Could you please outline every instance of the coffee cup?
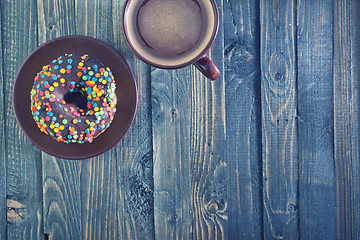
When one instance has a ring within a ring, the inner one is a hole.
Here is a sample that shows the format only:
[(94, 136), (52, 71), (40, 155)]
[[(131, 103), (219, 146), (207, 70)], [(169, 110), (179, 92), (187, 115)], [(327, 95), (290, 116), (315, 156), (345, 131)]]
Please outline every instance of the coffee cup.
[(217, 6), (214, 0), (128, 0), (124, 10), (123, 21), (124, 32), (129, 46), (138, 57), (145, 62), (153, 66), (164, 69), (178, 69), (193, 64), (208, 78), (214, 80), (220, 76), (220, 72), (213, 62), (205, 55), (211, 46), (217, 34), (219, 22), (219, 15)]

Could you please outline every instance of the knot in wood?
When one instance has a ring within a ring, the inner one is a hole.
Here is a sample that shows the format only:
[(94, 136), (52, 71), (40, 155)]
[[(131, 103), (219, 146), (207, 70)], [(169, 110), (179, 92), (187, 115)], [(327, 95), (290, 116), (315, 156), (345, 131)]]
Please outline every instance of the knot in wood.
[[(248, 75), (256, 71), (257, 71), (257, 61), (255, 57), (257, 53), (252, 44), (252, 39), (238, 39), (237, 41), (233, 42), (226, 46), (224, 51), (225, 59), (225, 64), (227, 68), (231, 69), (239, 75)], [(245, 38), (250, 38), (249, 36)]]
[(278, 72), (278, 73), (275, 74), (275, 78), (278, 82), (279, 81), (283, 78), (282, 74)]
[(291, 81), (293, 80), (289, 74), (294, 66), (289, 65), (290, 60), (283, 55), (284, 54), (280, 54), (277, 52), (273, 52), (270, 57), (268, 66), (267, 67), (267, 73), (266, 73), (269, 86), (272, 91), (278, 95), (284, 95), (287, 91), (292, 82)]
[(54, 22), (50, 22), (48, 25), (48, 29), (51, 33), (55, 28), (56, 26)]
[(174, 213), (170, 216), (169, 223), (174, 224), (176, 224), (179, 220), (179, 215), (176, 213)]
[(290, 213), (292, 213), (296, 211), (296, 206), (292, 203), (290, 203), (287, 208)]
[(207, 211), (211, 214), (215, 214), (219, 209), (219, 204), (215, 202), (210, 202), (212, 203), (209, 203), (207, 207)]
[(26, 206), (22, 204), (17, 201), (13, 200), (7, 200), (7, 222), (12, 223), (17, 223), (24, 220), (24, 219), (26, 215)]

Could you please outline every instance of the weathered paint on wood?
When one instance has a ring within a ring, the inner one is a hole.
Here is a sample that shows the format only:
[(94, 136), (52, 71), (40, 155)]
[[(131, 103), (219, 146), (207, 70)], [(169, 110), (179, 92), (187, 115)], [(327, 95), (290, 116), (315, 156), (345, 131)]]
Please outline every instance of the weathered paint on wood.
[[(228, 227), (228, 219), (227, 210), (228, 206), (227, 193), (226, 170), (226, 165), (224, 153), (225, 143), (225, 97), (223, 93), (225, 89), (223, 76), (217, 79), (219, 81), (210, 82), (194, 68), (192, 68), (192, 73), (197, 75), (192, 82), (192, 87), (193, 94), (191, 103), (193, 103), (191, 117), (190, 153), (191, 167), (192, 209), (191, 207), (193, 226), (193, 239), (200, 239), (204, 238), (215, 239), (225, 239)], [(210, 56), (218, 66), (221, 72), (224, 73), (223, 66), (220, 65), (223, 60), (221, 56), (216, 52), (218, 48), (214, 47), (210, 52)], [(198, 105), (194, 104), (196, 102), (203, 102)], [(218, 42), (213, 45), (221, 44), (222, 42)]]
[(190, 105), (191, 91), (187, 79), (189, 79), (189, 69), (173, 71), (168, 71), (157, 69), (152, 69), (151, 78), (152, 115), (154, 156), (153, 177), (154, 175), (154, 216), (155, 238), (158, 239), (162, 237), (166, 239), (191, 239), (191, 232), (192, 228), (191, 213), (192, 200), (191, 193), (191, 158), (189, 153), (190, 145), (190, 115), (189, 110), (192, 106)]
[(226, 1), (224, 9), (224, 33), (225, 90), (226, 106), (226, 151), (228, 199), (228, 239), (261, 239), (263, 235), (263, 227), (262, 220), (263, 216), (262, 197), (262, 181), (261, 142), (260, 79), (259, 5), (258, 1), (243, 0), (239, 1)]
[(44, 153), (43, 158), (43, 208), (44, 230), (45, 235), (50, 239), (81, 239), (81, 206), (82, 206), (80, 198), (80, 168), (78, 163), (74, 161), (66, 161), (56, 158)]
[(118, 220), (116, 211), (117, 209), (117, 196), (118, 194), (116, 176), (116, 150), (111, 150), (100, 156), (87, 160), (81, 162), (81, 179), (80, 183), (81, 195), (81, 213), (78, 217), (81, 215), (81, 226), (83, 239), (119, 239), (118, 234)]
[[(0, 160), (0, 239), (5, 239), (7, 235), (7, 217), (6, 186), (6, 160), (5, 137), (5, 127), (0, 127), (0, 153), (1, 151)], [(4, 92), (3, 90), (5, 85), (4, 78), (2, 59), (3, 59), (2, 42), (2, 31), (1, 16), (2, 14), (0, 9), (0, 68), (0, 113), (1, 111), (0, 118), (0, 126), (6, 126), (5, 125), (5, 111)]]
[[(116, 145), (116, 151), (117, 155), (116, 160), (117, 179), (118, 189), (118, 199), (117, 212), (120, 235), (121, 239), (154, 239), (154, 211), (153, 206), (154, 202), (153, 195), (153, 174), (152, 176), (153, 167), (152, 156), (153, 156), (151, 132), (151, 119), (150, 90), (150, 70), (149, 66), (130, 56), (127, 60), (134, 71), (137, 82), (139, 98), (137, 113), (131, 128), (120, 144)], [(121, 51), (129, 51), (123, 49)]]
[(11, 114), (0, 115), (0, 136), (0, 215), (0, 239), (26, 238), (32, 239), (52, 238), (57, 239), (133, 239), (196, 238), (254, 239), (269, 238), (336, 239), (352, 239), (358, 237), (360, 228), (359, 123), (359, 55), (360, 23), (359, 2), (354, 0), (329, 1), (241, 0), (217, 1), (221, 16), (220, 31), (209, 55), (219, 67), (222, 74), (215, 82), (208, 81), (193, 67), (172, 71), (153, 69), (136, 58), (126, 45), (122, 31), (122, 12), (126, 1), (75, 0), (57, 1), (46, 0), (16, 1), (2, 0), (0, 4), (0, 111), (11, 112), (11, 89), (16, 72), (27, 55), (39, 44), (58, 36), (80, 34), (96, 37), (115, 47), (126, 59), (133, 71), (138, 85), (139, 105), (135, 121), (125, 138), (112, 150), (98, 157), (82, 161), (67, 161), (42, 153), (24, 137)]
[(359, 135), (360, 130), (359, 121), (359, 75), (359, 55), (356, 55), (360, 46), (355, 37), (359, 37), (359, 33), (356, 29), (359, 25), (359, 11), (353, 7), (359, 7), (358, 1), (350, 1), (340, 0), (334, 2), (334, 140), (335, 150), (334, 154), (335, 160), (336, 192), (336, 211), (337, 239), (354, 239), (359, 237), (360, 233), (360, 180), (359, 169), (360, 165), (359, 146), (360, 148)]
[(297, 42), (298, 48), (297, 52), (298, 68), (298, 109), (299, 155), (299, 194), (300, 238), (305, 239), (336, 239), (335, 211), (335, 192), (333, 123), (334, 125), (333, 74), (333, 14), (331, 1), (298, 1), (298, 19)]
[(76, 34), (75, 17), (75, 0), (37, 0), (38, 20), (38, 38), (40, 44), (44, 43), (49, 40), (59, 36), (70, 35)]
[(79, 0), (75, 0), (76, 29), (76, 33), (80, 35), (84, 35), (98, 38), (98, 39), (111, 45), (112, 45), (113, 34), (112, 33), (113, 29), (112, 24), (112, 0), (84, 0), (86, 1)]
[(3, 73), (4, 81), (3, 90), (5, 103), (4, 110), (6, 114), (5, 131), (5, 135), (6, 181), (7, 213), (7, 237), (10, 239), (18, 239), (22, 238), (35, 239), (42, 237), (43, 226), (42, 225), (42, 202), (41, 179), (41, 152), (32, 145), (23, 134), (16, 122), (12, 107), (12, 88), (17, 71), (24, 60), (37, 45), (36, 1), (7, 1), (1, 1), (2, 29), (2, 49), (4, 58), (2, 62), (4, 71)]
[(112, 32), (114, 39), (112, 45), (126, 60), (133, 72), (137, 85), (138, 101), (137, 112), (133, 124), (124, 138), (116, 147), (116, 164), (118, 191), (117, 215), (118, 219), (119, 238), (124, 239), (154, 239), (154, 218), (153, 177), (153, 153), (151, 119), (151, 99), (150, 66), (137, 59), (127, 45), (122, 30), (122, 21), (123, 11), (126, 1), (113, 1), (112, 12), (113, 31)]
[[(154, 154), (154, 204), (155, 238), (160, 239), (173, 238), (196, 239), (207, 238), (211, 239), (215, 238), (224, 239), (226, 234), (227, 222), (226, 208), (227, 209), (224, 150), (225, 130), (225, 122), (224, 75), (214, 82), (210, 82), (193, 67), (188, 67), (184, 69), (170, 71), (155, 69), (151, 72), (152, 95), (152, 114)], [(223, 59), (222, 52), (216, 51), (223, 48), (223, 31), (219, 30), (217, 39), (212, 48), (209, 55), (218, 66), (223, 74)], [(222, 26), (222, 1), (217, 1), (220, 15), (220, 23)]]
[[(225, 149), (226, 130), (225, 107), (225, 79), (223, 49), (224, 49), (224, 32), (222, 27), (220, 27), (216, 39), (209, 52), (208, 55), (217, 66), (222, 74), (218, 79), (212, 82), (207, 79), (198, 71), (194, 67), (190, 68), (193, 80), (189, 82), (192, 90), (190, 132), (191, 146), (190, 151), (192, 163), (191, 167), (192, 193), (192, 198), (193, 204), (192, 208), (193, 234), (192, 239), (199, 239), (203, 238), (214, 239), (225, 239), (228, 228), (228, 216), (227, 212), (228, 204), (227, 193)], [(216, 0), (219, 12), (219, 25), (223, 27), (223, 0)]]
[(260, 6), (261, 42), (261, 95), (262, 117), (262, 141), (263, 175), (264, 233), (265, 238), (275, 238), (294, 239), (298, 237), (298, 184), (298, 151), (296, 117), (297, 112), (296, 99), (296, 25), (295, 12), (296, 2), (283, 0), (277, 1), (262, 0)]

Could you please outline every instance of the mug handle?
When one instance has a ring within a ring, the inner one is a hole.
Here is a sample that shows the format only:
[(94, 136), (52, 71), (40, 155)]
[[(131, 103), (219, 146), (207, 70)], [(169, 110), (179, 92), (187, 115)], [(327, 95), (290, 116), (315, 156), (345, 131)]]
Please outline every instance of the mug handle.
[(199, 60), (194, 63), (195, 67), (208, 78), (208, 79), (213, 80), (217, 79), (220, 75), (220, 71), (219, 70), (213, 62), (205, 55), (203, 55)]

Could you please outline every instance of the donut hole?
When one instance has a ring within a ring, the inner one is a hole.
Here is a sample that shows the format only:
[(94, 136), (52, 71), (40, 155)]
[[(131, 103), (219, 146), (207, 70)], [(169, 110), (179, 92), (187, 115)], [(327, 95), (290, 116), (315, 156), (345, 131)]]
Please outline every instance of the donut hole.
[(64, 95), (64, 99), (66, 103), (72, 104), (78, 108), (84, 110), (88, 109), (87, 108), (87, 96), (85, 96), (82, 92), (78, 91), (74, 91), (76, 92), (69, 92)]

